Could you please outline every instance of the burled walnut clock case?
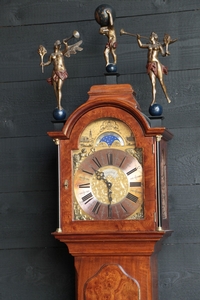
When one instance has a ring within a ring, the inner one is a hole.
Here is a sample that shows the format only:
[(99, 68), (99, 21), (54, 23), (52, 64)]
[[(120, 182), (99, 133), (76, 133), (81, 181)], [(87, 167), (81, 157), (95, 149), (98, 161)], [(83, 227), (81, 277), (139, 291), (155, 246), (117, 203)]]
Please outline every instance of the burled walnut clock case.
[(156, 255), (162, 238), (170, 234), (168, 226), (166, 163), (166, 143), (172, 136), (170, 132), (145, 116), (141, 111), (133, 95), (133, 88), (128, 84), (109, 84), (92, 86), (89, 92), (89, 98), (87, 102), (79, 107), (66, 121), (61, 131), (56, 131), (47, 133), (58, 143), (59, 173), (59, 228), (54, 234), (56, 238), (67, 244), (69, 251), (75, 258), (75, 266), (77, 273), (77, 300), (110, 299), (123, 299), (154, 300), (158, 299)]

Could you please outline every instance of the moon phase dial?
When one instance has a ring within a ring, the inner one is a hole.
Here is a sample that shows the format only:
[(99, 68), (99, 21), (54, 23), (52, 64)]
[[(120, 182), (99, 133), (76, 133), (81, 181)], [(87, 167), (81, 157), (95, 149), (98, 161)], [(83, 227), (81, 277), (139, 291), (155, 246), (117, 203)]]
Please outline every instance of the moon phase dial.
[[(143, 174), (142, 167), (136, 158), (121, 150), (115, 149), (102, 149), (86, 157), (80, 165), (74, 176), (74, 185), (75, 207), (79, 206), (81, 210), (85, 213), (84, 219), (90, 220), (95, 219), (103, 220), (110, 219), (127, 219), (132, 218), (132, 216), (141, 211), (143, 202)], [(77, 215), (77, 209), (74, 211), (75, 219), (79, 219)]]

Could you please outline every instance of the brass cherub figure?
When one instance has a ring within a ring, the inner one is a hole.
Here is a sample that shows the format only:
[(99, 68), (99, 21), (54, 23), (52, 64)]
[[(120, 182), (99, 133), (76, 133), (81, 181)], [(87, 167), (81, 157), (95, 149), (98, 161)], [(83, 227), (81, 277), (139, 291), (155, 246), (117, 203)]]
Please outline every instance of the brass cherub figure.
[[(172, 102), (171, 101), (167, 93), (166, 87), (164, 83), (163, 76), (163, 74), (168, 74), (168, 68), (161, 64), (157, 56), (161, 53), (162, 56), (168, 56), (170, 55), (169, 48), (169, 44), (173, 43), (177, 41), (177, 39), (172, 40), (170, 36), (167, 34), (165, 34), (163, 39), (163, 43), (158, 42), (158, 36), (156, 33), (152, 32), (149, 38), (142, 36), (138, 34), (131, 34), (126, 32), (122, 29), (121, 28), (120, 34), (125, 34), (135, 36), (137, 37), (137, 41), (140, 48), (144, 48), (148, 49), (147, 60), (147, 64), (146, 66), (147, 70), (147, 74), (148, 74), (151, 81), (152, 87), (152, 98), (151, 107), (156, 101), (156, 77), (159, 81), (161, 86), (168, 103)], [(149, 42), (143, 44), (140, 39), (142, 38), (149, 39)]]
[[(51, 77), (47, 79), (47, 82), (53, 86), (57, 102), (57, 106), (60, 111), (62, 109), (61, 102), (62, 96), (62, 92), (61, 90), (65, 79), (68, 78), (68, 74), (65, 65), (64, 60), (64, 56), (66, 57), (70, 57), (70, 54), (74, 54), (78, 53), (75, 51), (81, 51), (84, 49), (79, 46), (82, 44), (82, 40), (81, 40), (76, 43), (72, 45), (68, 45), (68, 41), (73, 37), (77, 38), (81, 37), (78, 31), (74, 31), (72, 36), (62, 40), (64, 41), (57, 40), (54, 44), (54, 51), (49, 57), (48, 61), (44, 64), (43, 59), (44, 56), (47, 52), (44, 46), (40, 45), (38, 51), (41, 57), (41, 61), (40, 66), (42, 66), (42, 73), (44, 66), (49, 66), (52, 62), (53, 64), (53, 68), (52, 75)], [(65, 49), (61, 49), (62, 43), (65, 45)]]

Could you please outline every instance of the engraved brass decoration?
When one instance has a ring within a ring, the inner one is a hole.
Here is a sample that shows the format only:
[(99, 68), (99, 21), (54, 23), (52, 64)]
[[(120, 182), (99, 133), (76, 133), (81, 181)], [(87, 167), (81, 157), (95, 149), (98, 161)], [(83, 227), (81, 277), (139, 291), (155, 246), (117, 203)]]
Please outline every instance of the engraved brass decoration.
[[(75, 220), (82, 220), (105, 219), (109, 218), (114, 219), (140, 219), (144, 218), (143, 207), (143, 173), (142, 169), (143, 161), (143, 152), (141, 148), (137, 148), (134, 135), (130, 129), (125, 123), (113, 118), (102, 118), (91, 123), (84, 129), (80, 138), (78, 150), (73, 150), (74, 196), (74, 216)], [(126, 198), (128, 194), (129, 201), (131, 205)], [(98, 179), (97, 173), (101, 174)], [(120, 162), (124, 164), (120, 167)]]
[(166, 181), (167, 175), (166, 158), (166, 154), (164, 150), (162, 150), (161, 155), (161, 161), (160, 165), (161, 169), (161, 196), (162, 212), (162, 216), (163, 220), (166, 219), (167, 219), (167, 187), (165, 183)]
[[(106, 167), (102, 167), (100, 170), (105, 174), (107, 181), (111, 183), (112, 185), (112, 204), (119, 202), (127, 195), (128, 191), (128, 185), (129, 183), (127, 177), (124, 172), (120, 169), (113, 166), (112, 167), (111, 171), (107, 165)], [(91, 185), (94, 196), (96, 196), (97, 199), (101, 199), (102, 204), (103, 203), (107, 203), (108, 201), (108, 190), (107, 186), (104, 182), (104, 181), (96, 179), (96, 176), (93, 176), (91, 181)]]
[(106, 119), (101, 119), (91, 123), (85, 129), (82, 134), (80, 138), (79, 146), (79, 150), (74, 152), (75, 156), (73, 158), (74, 165), (78, 166), (83, 159), (85, 157), (91, 154), (100, 149), (108, 147), (107, 143), (100, 139), (104, 136), (109, 135), (110, 132), (114, 136), (116, 136), (116, 138), (110, 147), (113, 148), (117, 148), (122, 149), (123, 145), (123, 151), (126, 151), (138, 159), (142, 164), (142, 153), (140, 148), (135, 148), (135, 138), (132, 133), (129, 127), (124, 123), (114, 119), (110, 118), (104, 118)]

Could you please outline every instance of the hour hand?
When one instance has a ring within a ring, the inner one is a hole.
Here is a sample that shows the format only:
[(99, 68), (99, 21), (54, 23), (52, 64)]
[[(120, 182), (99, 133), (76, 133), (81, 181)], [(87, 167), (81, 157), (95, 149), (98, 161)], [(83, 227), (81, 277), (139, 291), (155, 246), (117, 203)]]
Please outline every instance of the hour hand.
[(112, 201), (112, 193), (111, 186), (112, 188), (112, 183), (108, 181), (105, 177), (104, 172), (97, 171), (95, 172), (97, 180), (103, 180), (105, 183), (108, 189), (108, 199), (111, 204)]
[(95, 171), (97, 172), (95, 172), (97, 180), (101, 180), (105, 178), (104, 172)]

